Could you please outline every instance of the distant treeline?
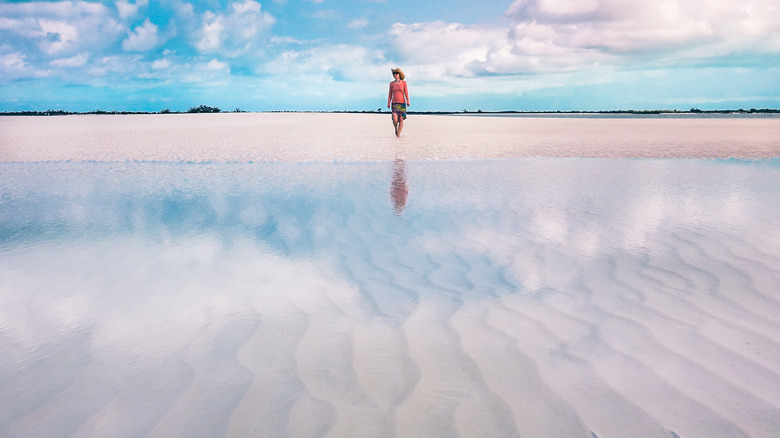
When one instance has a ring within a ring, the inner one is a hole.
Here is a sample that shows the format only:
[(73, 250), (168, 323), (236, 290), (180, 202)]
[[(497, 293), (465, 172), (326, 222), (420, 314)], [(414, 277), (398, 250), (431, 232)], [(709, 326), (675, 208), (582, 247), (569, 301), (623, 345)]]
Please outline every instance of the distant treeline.
[[(173, 111), (169, 109), (164, 109), (158, 112), (136, 111), (106, 111), (98, 109), (86, 112), (79, 112), (59, 110), (33, 111), (0, 112), (0, 115), (33, 116), (44, 116), (97, 114), (102, 115), (106, 114), (117, 115), (146, 114), (172, 114), (195, 113), (211, 113), (230, 112), (224, 111), (219, 108), (205, 105), (201, 105), (196, 107), (192, 107), (186, 111)], [(237, 107), (233, 112), (239, 113), (244, 111)]]
[[(431, 114), (436, 115), (459, 114), (465, 113), (470, 114), (568, 114), (623, 114), (646, 115), (669, 114), (745, 114), (780, 113), (780, 109), (772, 109), (768, 108), (760, 109), (752, 108), (748, 110), (744, 109), (714, 110), (704, 110), (695, 108), (688, 110), (616, 110), (594, 111), (486, 111), (479, 110), (475, 111), (464, 110), (460, 111), (408, 111), (415, 114)], [(169, 109), (164, 109), (158, 112), (138, 111), (105, 111), (99, 109), (87, 112), (79, 112), (59, 110), (0, 112), (0, 116), (49, 116), (91, 114), (127, 115), (134, 114), (175, 114), (198, 113), (214, 113), (229, 112), (240, 113), (247, 112), (237, 108), (232, 111), (224, 111), (219, 108), (205, 105), (201, 105), (196, 107), (192, 107), (186, 111), (173, 111)], [(358, 110), (332, 111), (262, 111), (276, 113), (379, 113), (386, 112), (381, 108), (374, 111)]]

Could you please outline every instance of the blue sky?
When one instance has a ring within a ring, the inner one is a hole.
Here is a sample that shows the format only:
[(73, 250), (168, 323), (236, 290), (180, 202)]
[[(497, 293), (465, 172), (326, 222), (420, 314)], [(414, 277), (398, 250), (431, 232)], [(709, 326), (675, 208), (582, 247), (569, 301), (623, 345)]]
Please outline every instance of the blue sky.
[(413, 110), (502, 110), (543, 111), (558, 110), (780, 108), (780, 3), (776, 0), (420, 0), (238, 0), (188, 1), (123, 0), (117, 1), (0, 1), (0, 111), (61, 109), (70, 110), (182, 111), (197, 105), (217, 106), (224, 110), (373, 110), (385, 107), (391, 67), (401, 67), (407, 75)]

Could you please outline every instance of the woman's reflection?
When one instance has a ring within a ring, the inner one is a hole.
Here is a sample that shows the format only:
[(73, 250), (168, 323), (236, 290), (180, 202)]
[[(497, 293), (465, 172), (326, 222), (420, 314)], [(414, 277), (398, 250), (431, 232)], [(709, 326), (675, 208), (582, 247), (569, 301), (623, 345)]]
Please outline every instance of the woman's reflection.
[(396, 157), (393, 166), (393, 172), (390, 189), (390, 195), (393, 205), (395, 214), (400, 216), (404, 209), (406, 204), (408, 193), (408, 183), (405, 174), (405, 161)]

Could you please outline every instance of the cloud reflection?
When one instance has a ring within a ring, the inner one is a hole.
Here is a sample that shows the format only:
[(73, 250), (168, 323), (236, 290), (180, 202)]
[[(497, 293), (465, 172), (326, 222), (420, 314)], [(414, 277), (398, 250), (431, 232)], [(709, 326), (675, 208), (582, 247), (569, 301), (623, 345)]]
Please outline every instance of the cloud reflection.
[[(7, 178), (0, 180), (0, 340), (6, 360), (0, 370), (0, 435), (104, 436), (118, 430), (129, 436), (246, 436), (259, 429), (280, 437), (298, 429), (335, 435), (402, 436), (447, 430), (457, 435), (467, 423), (491, 436), (554, 436), (564, 423), (569, 436), (587, 436), (592, 429), (610, 436), (629, 423), (639, 437), (665, 426), (683, 437), (704, 429), (737, 436), (739, 425), (758, 437), (777, 427), (778, 346), (770, 341), (777, 313), (779, 167), (690, 160), (524, 160), (413, 162), (396, 159), (390, 172), (387, 163), (250, 165), (26, 164), (0, 165)], [(407, 165), (415, 175), (414, 221), (398, 221), (387, 209), (388, 186), (395, 215), (404, 213), (409, 193)], [(738, 193), (740, 215), (723, 215), (723, 199), (734, 199)], [(633, 236), (648, 252), (632, 251), (625, 243)], [(712, 413), (744, 405), (729, 418)], [(718, 409), (701, 409), (703, 399)]]

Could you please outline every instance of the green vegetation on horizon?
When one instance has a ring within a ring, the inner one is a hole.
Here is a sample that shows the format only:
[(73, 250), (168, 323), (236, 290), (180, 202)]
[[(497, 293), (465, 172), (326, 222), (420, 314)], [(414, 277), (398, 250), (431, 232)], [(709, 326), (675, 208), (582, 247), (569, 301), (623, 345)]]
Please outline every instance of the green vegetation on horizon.
[[(410, 114), (535, 114), (626, 114), (645, 115), (668, 114), (779, 114), (780, 110), (767, 108), (759, 109), (752, 108), (748, 110), (743, 109), (703, 110), (696, 108), (692, 108), (686, 111), (678, 110), (614, 110), (592, 111), (517, 111), (513, 110), (497, 111), (470, 111), (466, 110), (460, 111), (409, 111)], [(158, 112), (138, 111), (105, 111), (99, 109), (87, 112), (79, 112), (60, 110), (0, 112), (0, 116), (47, 116), (70, 115), (102, 114), (111, 115), (148, 114), (176, 114), (199, 113), (241, 113), (248, 112), (237, 108), (232, 111), (224, 111), (219, 108), (205, 105), (195, 106), (186, 111), (173, 111), (167, 108)], [(329, 111), (287, 111), (283, 110), (263, 111), (257, 112), (284, 113), (388, 113), (380, 108), (374, 111), (359, 110)]]

